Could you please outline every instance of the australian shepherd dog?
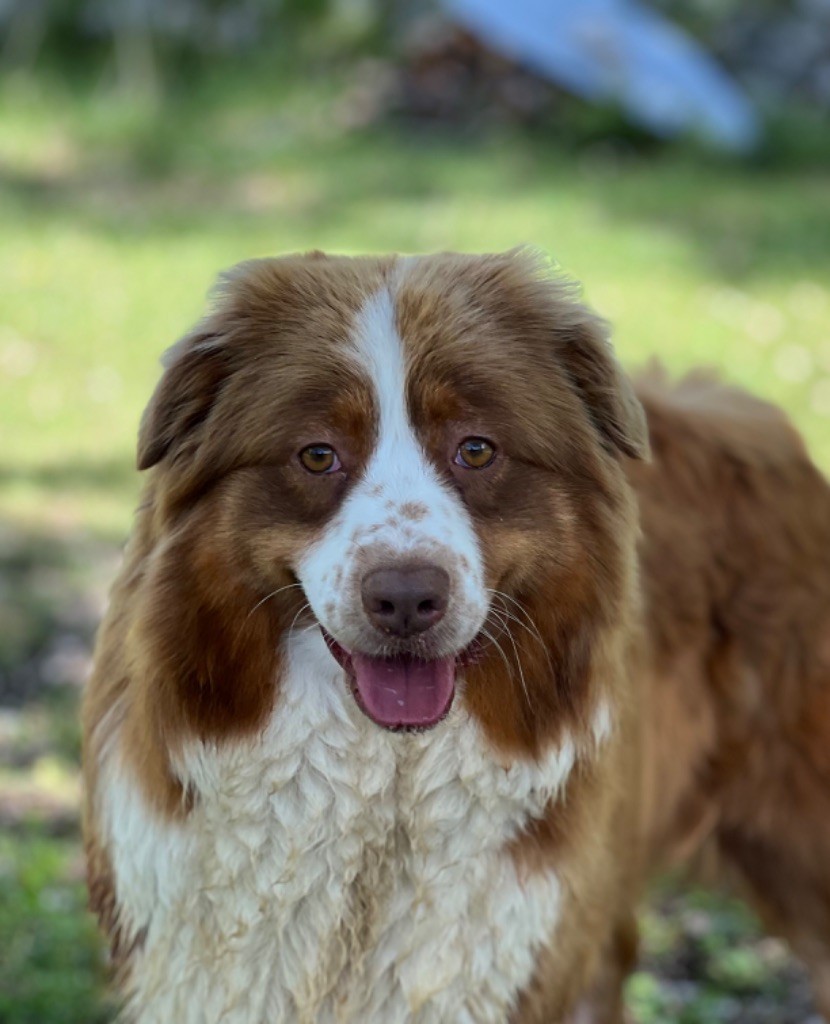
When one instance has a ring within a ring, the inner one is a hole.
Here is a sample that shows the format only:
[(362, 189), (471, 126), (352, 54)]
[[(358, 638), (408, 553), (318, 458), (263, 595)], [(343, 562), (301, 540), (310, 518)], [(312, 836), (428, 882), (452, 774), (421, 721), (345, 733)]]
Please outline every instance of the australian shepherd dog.
[(166, 355), (164, 373), (140, 424), (138, 468), (148, 473), (134, 528), (102, 628), (84, 707), (85, 831), (91, 899), (117, 964), (125, 1021), (146, 1024), (547, 1024), (621, 1021), (621, 987), (636, 957), (635, 907), (651, 872), (705, 854), (805, 961), (820, 1010), (830, 1015), (830, 488), (782, 412), (701, 372), (672, 383), (656, 370), (633, 384), (613, 357), (607, 327), (535, 253), (518, 250), (499, 255), (349, 258), (313, 253), (243, 263), (221, 278), (208, 316)]

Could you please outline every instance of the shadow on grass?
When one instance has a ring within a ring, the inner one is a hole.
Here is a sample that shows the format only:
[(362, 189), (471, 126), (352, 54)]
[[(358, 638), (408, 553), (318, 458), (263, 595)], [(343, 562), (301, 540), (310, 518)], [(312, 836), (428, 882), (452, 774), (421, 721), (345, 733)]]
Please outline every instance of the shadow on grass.
[(103, 609), (106, 589), (118, 559), (118, 549), (80, 530), (25, 530), (0, 521), (0, 827), (14, 831), (35, 823), (51, 836), (77, 835), (78, 774), (80, 759), (78, 708), (81, 688), (89, 672), (94, 634)]
[(104, 589), (118, 556), (114, 547), (79, 530), (25, 530), (0, 521), (0, 952), (0, 1023), (9, 1024), (105, 1024), (114, 1014), (104, 994), (107, 968), (92, 916), (87, 911), (78, 817), (80, 741), (78, 719), (80, 688), (88, 669), (93, 636), (101, 610)]
[(0, 707), (20, 707), (66, 688), (79, 688), (87, 673), (93, 636), (103, 605), (106, 584), (117, 562), (118, 549), (80, 530), (25, 530), (0, 521)]

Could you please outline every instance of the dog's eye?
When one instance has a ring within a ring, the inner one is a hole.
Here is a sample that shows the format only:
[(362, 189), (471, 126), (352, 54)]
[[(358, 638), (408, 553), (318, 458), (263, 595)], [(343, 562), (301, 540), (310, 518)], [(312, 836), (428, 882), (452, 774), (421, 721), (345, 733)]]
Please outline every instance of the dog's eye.
[(493, 444), (484, 438), (472, 437), (463, 441), (458, 449), (454, 460), (456, 464), (475, 469), (482, 469), (490, 465), (495, 457), (495, 448)]
[(305, 469), (314, 474), (324, 474), (333, 472), (340, 468), (341, 464), (336, 452), (330, 446), (322, 444), (314, 444), (306, 447), (299, 454), (299, 458)]

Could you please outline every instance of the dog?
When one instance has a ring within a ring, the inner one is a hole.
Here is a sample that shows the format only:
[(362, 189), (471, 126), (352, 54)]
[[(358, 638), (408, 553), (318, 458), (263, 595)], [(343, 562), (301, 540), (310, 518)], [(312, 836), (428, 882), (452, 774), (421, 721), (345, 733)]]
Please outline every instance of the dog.
[(650, 874), (676, 862), (712, 861), (805, 961), (821, 1012), (830, 1015), (830, 489), (782, 412), (701, 372), (672, 383), (655, 369), (633, 384), (614, 359), (607, 326), (536, 253), (522, 249), (494, 255), (350, 258), (313, 253), (246, 262), (221, 277), (209, 315), (165, 358), (165, 370), (140, 424), (137, 466), (149, 474), (102, 629), (83, 706), (86, 847), (90, 896), (118, 969), (125, 1019), (140, 1024), (336, 1024), (537, 1024), (622, 1021), (621, 987), (636, 958), (636, 903)]

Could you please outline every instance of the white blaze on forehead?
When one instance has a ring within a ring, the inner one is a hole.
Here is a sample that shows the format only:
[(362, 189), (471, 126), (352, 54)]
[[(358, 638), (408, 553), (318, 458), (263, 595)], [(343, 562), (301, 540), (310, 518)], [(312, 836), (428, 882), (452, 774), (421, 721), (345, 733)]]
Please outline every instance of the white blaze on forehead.
[(443, 653), (452, 653), (468, 645), (482, 625), (487, 609), (480, 552), (472, 520), (457, 493), (442, 480), (420, 444), (407, 408), (407, 365), (405, 348), (396, 325), (394, 284), (372, 295), (358, 314), (352, 332), (353, 357), (359, 372), (371, 383), (377, 412), (375, 446), (362, 475), (331, 522), (324, 529), (322, 535), (301, 560), (297, 571), (315, 615), (344, 646), (361, 649), (377, 640), (361, 609), (359, 582), (365, 572), (393, 560), (434, 562), (449, 571), (451, 583), (450, 604), (441, 628)]
[(376, 398), (378, 413), (378, 430), (380, 447), (401, 444), (417, 447), (406, 407), (406, 365), (403, 343), (397, 328), (394, 300), (389, 288), (385, 287), (369, 299), (358, 315), (352, 336), (354, 351), (361, 372), (370, 378)]
[(410, 419), (406, 399), (407, 371), (403, 343), (397, 330), (394, 301), (389, 289), (385, 288), (369, 300), (358, 317), (353, 336), (356, 357), (362, 372), (369, 377), (376, 398), (378, 414), (376, 447), (370, 459), (361, 488), (371, 492), (378, 487), (382, 488), (385, 500), (380, 504), (385, 508), (390, 500), (405, 502), (432, 499), (436, 512), (467, 514), (460, 504), (450, 512), (450, 498), (421, 447)]

